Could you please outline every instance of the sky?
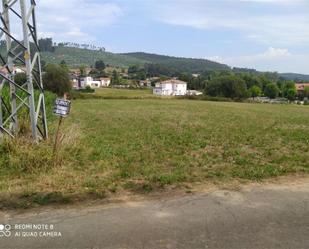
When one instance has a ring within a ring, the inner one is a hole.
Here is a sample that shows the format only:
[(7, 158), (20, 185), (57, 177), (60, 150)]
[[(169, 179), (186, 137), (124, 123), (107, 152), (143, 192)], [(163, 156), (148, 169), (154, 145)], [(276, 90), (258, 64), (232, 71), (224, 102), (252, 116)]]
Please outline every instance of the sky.
[(56, 42), (66, 41), (91, 44), (105, 47), (107, 51), (116, 52), (146, 52), (183, 57), (208, 59), (227, 64), (233, 67), (240, 67), (253, 68), (264, 71), (292, 72), (309, 74), (309, 0), (37, 0), (38, 24), (39, 33), (41, 37), (52, 37)]

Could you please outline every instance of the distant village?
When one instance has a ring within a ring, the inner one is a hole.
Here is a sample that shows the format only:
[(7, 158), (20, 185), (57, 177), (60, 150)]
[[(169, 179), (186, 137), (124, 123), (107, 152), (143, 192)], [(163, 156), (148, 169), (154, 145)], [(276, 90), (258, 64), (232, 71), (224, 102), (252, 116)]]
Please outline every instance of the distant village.
[[(145, 88), (152, 89), (153, 95), (164, 96), (199, 96), (203, 95), (203, 92), (195, 90), (190, 90), (188, 87), (188, 82), (179, 79), (175, 77), (168, 79), (163, 79), (159, 77), (150, 77), (142, 80), (138, 80), (134, 87), (135, 88)], [(85, 77), (80, 75), (80, 70), (76, 69), (74, 70), (70, 70), (70, 76), (73, 87), (75, 90), (79, 90), (89, 88), (93, 89), (106, 88), (119, 88), (121, 89), (132, 88), (132, 85), (128, 84), (118, 84), (112, 83), (112, 77), (95, 77), (91, 76), (91, 69), (87, 68)], [(272, 99), (265, 97), (257, 96), (259, 97), (254, 98), (254, 101), (264, 103), (283, 103), (288, 102), (288, 99), (282, 98), (278, 98)], [(295, 85), (298, 96), (304, 96), (305, 89), (309, 87), (309, 83), (296, 83)], [(129, 74), (125, 71), (119, 72), (119, 77), (126, 79), (129, 78)], [(197, 78), (201, 75), (197, 74), (192, 74), (192, 78)], [(304, 101), (295, 101), (295, 103), (304, 104)]]
[[(102, 69), (94, 68), (87, 68), (69, 69), (65, 64), (61, 65), (67, 68), (72, 86), (75, 91), (83, 91), (88, 89), (92, 90), (103, 88), (136, 89), (151, 89), (154, 95), (163, 96), (199, 96), (204, 95), (204, 91), (194, 89), (193, 81), (197, 82), (201, 79), (201, 75), (195, 74), (190, 75), (189, 80), (184, 80), (189, 76), (183, 77), (170, 77), (166, 76), (156, 77), (138, 77), (127, 69), (122, 68), (106, 67), (103, 62), (98, 61), (103, 65)], [(245, 97), (255, 102), (268, 103), (288, 103), (307, 104), (309, 103), (308, 96), (309, 83), (306, 82), (298, 83), (291, 82), (291, 89), (296, 92), (294, 94), (295, 98), (289, 99), (284, 96), (279, 96), (271, 97), (261, 94), (258, 94)], [(15, 75), (21, 74), (25, 73), (25, 69), (16, 67), (14, 70)], [(0, 73), (4, 75), (8, 74), (7, 68), (1, 68)]]
[[(137, 84), (134, 88), (145, 88), (152, 89), (154, 95), (167, 96), (187, 96), (185, 95), (196, 96), (203, 95), (203, 92), (188, 89), (188, 82), (183, 81), (176, 78), (174, 78), (163, 80), (159, 77), (151, 77), (144, 80), (138, 80)], [(119, 88), (123, 89), (132, 87), (132, 85), (126, 84), (112, 84), (112, 77), (94, 77), (90, 76), (91, 69), (86, 69), (86, 76), (81, 76), (79, 70), (70, 70), (70, 76), (72, 83), (74, 89), (77, 90), (89, 88), (94, 89), (111, 87), (114, 88)], [(120, 77), (127, 78), (129, 74), (123, 72), (118, 74)], [(198, 77), (198, 75), (195, 76)]]

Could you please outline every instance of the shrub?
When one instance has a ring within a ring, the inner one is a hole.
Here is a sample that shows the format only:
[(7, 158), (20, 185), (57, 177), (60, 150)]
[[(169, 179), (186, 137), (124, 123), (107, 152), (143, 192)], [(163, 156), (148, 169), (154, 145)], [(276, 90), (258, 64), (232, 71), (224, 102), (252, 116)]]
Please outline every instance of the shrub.
[(216, 78), (209, 83), (205, 90), (206, 94), (206, 95), (215, 96), (222, 96), (227, 98), (238, 99), (243, 99), (248, 97), (248, 93), (247, 86), (244, 80), (235, 75), (226, 75), (228, 76), (223, 76)]
[(58, 96), (62, 96), (66, 93), (68, 93), (72, 90), (72, 85), (69, 76), (68, 71), (62, 67), (58, 65), (54, 64), (50, 64), (45, 67), (45, 73), (43, 79), (45, 89), (50, 91), (58, 95)]
[(278, 97), (279, 93), (279, 89), (277, 85), (278, 84), (273, 83), (271, 83), (267, 85), (264, 91), (265, 96), (269, 97), (270, 99), (274, 99)]
[(261, 88), (255, 85), (253, 86), (249, 89), (250, 96), (254, 98), (259, 97), (261, 94), (262, 93)]

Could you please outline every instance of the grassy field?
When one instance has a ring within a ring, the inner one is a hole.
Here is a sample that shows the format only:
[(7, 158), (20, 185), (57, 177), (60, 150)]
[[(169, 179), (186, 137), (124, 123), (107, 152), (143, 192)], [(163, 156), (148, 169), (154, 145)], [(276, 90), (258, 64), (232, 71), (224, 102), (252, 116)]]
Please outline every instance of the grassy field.
[[(63, 143), (57, 164), (53, 164), (52, 141), (47, 141), (40, 146), (25, 144), (20, 140), (6, 143), (0, 147), (0, 207), (26, 207), (34, 203), (41, 204), (79, 200), (90, 198), (103, 198), (123, 189), (141, 192), (147, 192), (169, 185), (183, 186), (189, 183), (199, 182), (203, 183), (227, 181), (238, 179), (253, 181), (293, 173), (309, 173), (309, 108), (304, 106), (288, 105), (269, 105), (162, 99), (145, 99), (137, 100), (121, 99), (117, 100), (88, 99), (74, 101), (71, 116), (65, 120)], [(97, 94), (109, 94), (107, 90)]]
[(139, 90), (133, 89), (121, 89), (105, 88), (95, 89), (95, 93), (86, 93), (74, 92), (73, 97), (77, 98), (78, 99), (157, 99), (161, 97), (154, 95), (153, 94), (151, 89), (137, 89)]
[(122, 98), (127, 98), (131, 99), (134, 98), (138, 99), (143, 98), (153, 98), (157, 96), (154, 96), (151, 89), (138, 90), (120, 89), (104, 88), (102, 89), (97, 89), (95, 95), (98, 96), (105, 98), (113, 98), (117, 99)]

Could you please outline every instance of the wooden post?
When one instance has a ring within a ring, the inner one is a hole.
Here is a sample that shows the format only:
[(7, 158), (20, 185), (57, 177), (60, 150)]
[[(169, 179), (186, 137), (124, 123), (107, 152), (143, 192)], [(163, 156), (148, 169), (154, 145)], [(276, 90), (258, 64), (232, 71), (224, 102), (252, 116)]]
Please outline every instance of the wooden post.
[(56, 155), (58, 150), (58, 146), (60, 138), (60, 129), (62, 124), (63, 118), (64, 117), (60, 117), (59, 119), (58, 126), (57, 128), (55, 141), (54, 146), (53, 153), (56, 159)]
[[(54, 146), (53, 151), (54, 159), (54, 163), (56, 164), (58, 160), (58, 155), (60, 139), (60, 129), (62, 125), (63, 121), (63, 117), (61, 116), (60, 116), (57, 129), (56, 134)], [(63, 99), (66, 100), (67, 98), (67, 94), (64, 94), (64, 95)]]

